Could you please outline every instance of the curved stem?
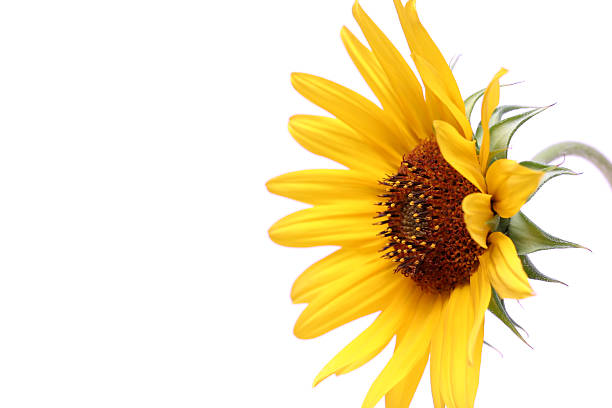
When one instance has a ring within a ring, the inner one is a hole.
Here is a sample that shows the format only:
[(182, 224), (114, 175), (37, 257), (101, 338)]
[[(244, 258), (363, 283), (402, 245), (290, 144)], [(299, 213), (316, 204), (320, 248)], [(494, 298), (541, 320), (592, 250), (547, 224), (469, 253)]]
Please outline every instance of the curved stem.
[(577, 142), (562, 142), (550, 146), (536, 154), (532, 160), (543, 163), (549, 163), (555, 159), (571, 155), (580, 157), (587, 160), (597, 167), (597, 168), (604, 176), (612, 188), (612, 164), (604, 155), (594, 148), (585, 144)]

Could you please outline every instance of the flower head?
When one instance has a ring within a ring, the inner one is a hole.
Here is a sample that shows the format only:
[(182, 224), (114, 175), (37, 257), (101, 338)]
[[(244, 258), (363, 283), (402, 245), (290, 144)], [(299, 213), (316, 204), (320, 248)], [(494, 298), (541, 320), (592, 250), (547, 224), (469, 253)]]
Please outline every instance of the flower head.
[[(296, 337), (313, 338), (360, 317), (380, 311), (375, 321), (326, 365), (315, 379), (315, 385), (332, 374), (343, 374), (356, 369), (374, 357), (396, 336), (395, 352), (366, 395), (363, 407), (372, 407), (385, 395), (387, 407), (408, 407), (429, 359), (434, 406), (472, 407), (477, 390), (486, 310), (492, 304), (500, 314), (505, 312), (503, 298), (521, 299), (533, 295), (523, 257), (527, 252), (519, 243), (529, 241), (541, 230), (524, 227), (531, 222), (519, 212), (523, 204), (559, 169), (528, 162), (518, 163), (505, 157), (511, 135), (525, 120), (542, 110), (532, 110), (496, 128), (510, 108), (499, 107), (500, 78), (507, 70), (501, 69), (484, 89), (464, 101), (449, 66), (419, 21), (413, 0), (404, 5), (400, 0), (393, 0), (423, 87), (411, 67), (356, 2), (353, 13), (369, 44), (367, 48), (345, 27), (340, 34), (350, 57), (380, 102), (379, 106), (345, 87), (309, 74), (292, 74), (292, 83), (297, 91), (335, 117), (295, 116), (289, 122), (290, 133), (304, 148), (345, 165), (347, 170), (308, 170), (286, 174), (270, 180), (267, 185), (271, 192), (314, 205), (280, 220), (270, 228), (271, 239), (282, 245), (298, 247), (333, 245), (341, 248), (310, 267), (296, 280), (291, 294), (295, 303), (309, 303), (295, 325)], [(469, 118), (476, 101), (482, 97), (481, 125), (474, 135)]]

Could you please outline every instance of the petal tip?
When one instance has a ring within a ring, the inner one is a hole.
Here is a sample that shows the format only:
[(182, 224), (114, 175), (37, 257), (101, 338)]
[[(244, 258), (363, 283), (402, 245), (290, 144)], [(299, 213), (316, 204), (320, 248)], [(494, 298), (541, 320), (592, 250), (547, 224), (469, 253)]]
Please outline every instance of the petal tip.
[(292, 303), (296, 304), (303, 303), (304, 300), (302, 299), (301, 294), (296, 287), (295, 282), (290, 292), (290, 296)]
[(354, 18), (356, 18), (357, 20), (358, 17), (363, 11), (359, 3), (359, 0), (355, 0), (355, 1), (352, 7), (352, 11)]
[(282, 238), (280, 237), (281, 235), (278, 230), (279, 230), (279, 223), (283, 220), (280, 220), (276, 222), (268, 229), (268, 235), (271, 240), (275, 243), (282, 246), (286, 246), (283, 242)]
[(305, 73), (299, 72), (292, 72), (290, 75), (290, 79), (291, 83), (294, 87), (295, 88), (304, 83), (307, 77), (312, 76), (310, 75)]
[(305, 335), (303, 327), (298, 317), (298, 320), (294, 326), (293, 331), (294, 336), (299, 339), (304, 340), (309, 339), (309, 337)]
[(312, 388), (314, 388), (320, 384), (323, 381), (329, 377), (332, 373), (326, 372), (325, 368), (324, 368), (317, 375), (314, 380), (312, 386)]
[(265, 182), (265, 186), (269, 193), (275, 193), (272, 190), (273, 187), (272, 186), (276, 178), (273, 178)]

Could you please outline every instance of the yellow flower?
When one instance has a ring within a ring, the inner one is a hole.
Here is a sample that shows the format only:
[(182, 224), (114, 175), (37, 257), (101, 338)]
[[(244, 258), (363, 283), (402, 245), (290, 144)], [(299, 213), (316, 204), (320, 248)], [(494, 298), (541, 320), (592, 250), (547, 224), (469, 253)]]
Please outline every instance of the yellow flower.
[(304, 148), (345, 165), (347, 170), (308, 170), (285, 174), (267, 182), (270, 192), (314, 205), (279, 220), (269, 231), (272, 240), (282, 245), (297, 247), (332, 245), (342, 247), (306, 270), (296, 281), (291, 292), (294, 303), (309, 303), (294, 327), (297, 338), (311, 339), (360, 317), (380, 311), (375, 321), (326, 365), (315, 379), (315, 385), (330, 375), (347, 373), (370, 361), (396, 336), (395, 352), (368, 392), (362, 407), (372, 408), (384, 395), (387, 407), (408, 407), (429, 359), (434, 406), (464, 408), (473, 406), (478, 384), (485, 315), (493, 292), (504, 298), (525, 298), (533, 294), (513, 241), (499, 225), (515, 215), (538, 187), (546, 170), (535, 170), (505, 158), (505, 151), (493, 150), (489, 122), (499, 101), (499, 79), (506, 71), (500, 69), (484, 92), (481, 116), (482, 131), (477, 145), (472, 129), (466, 107), (448, 64), (421, 24), (412, 0), (404, 6), (400, 0), (393, 0), (424, 89), (406, 61), (357, 3), (352, 11), (371, 48), (367, 48), (345, 27), (340, 34), (348, 53), (383, 108), (354, 92), (320, 77), (304, 74), (292, 74), (295, 90), (336, 117), (295, 116), (290, 119), (289, 132)]

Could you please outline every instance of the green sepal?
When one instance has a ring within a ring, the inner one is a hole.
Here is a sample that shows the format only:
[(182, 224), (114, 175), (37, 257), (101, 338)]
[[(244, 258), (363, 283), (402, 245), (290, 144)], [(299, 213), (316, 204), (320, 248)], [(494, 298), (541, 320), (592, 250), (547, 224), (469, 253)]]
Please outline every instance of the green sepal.
[(538, 280), (546, 282), (559, 283), (568, 286), (563, 282), (547, 276), (541, 273), (535, 266), (529, 258), (525, 255), (519, 255), (523, 268), (525, 272), (530, 279)]
[(496, 347), (489, 343), (485, 340), (483, 340), (483, 344), (489, 347), (493, 350), (497, 352), (502, 357), (503, 357), (503, 353), (498, 349)]
[(549, 108), (554, 105), (550, 105), (544, 107), (536, 108), (520, 114), (501, 120), (501, 121), (490, 126), (490, 151), (492, 152), (489, 164), (499, 159), (506, 158), (511, 139), (515, 133), (527, 120)]
[(491, 297), (489, 305), (488, 310), (492, 313), (501, 321), (518, 337), (527, 345), (531, 347), (518, 330), (518, 329), (525, 330), (513, 320), (508, 313), (503, 299), (501, 299), (497, 293), (494, 288), (491, 288)]
[(498, 214), (495, 214), (492, 218), (486, 221), (485, 223), (489, 228), (490, 231), (497, 231), (498, 227), (500, 226), (500, 222), (501, 218)]
[(538, 251), (557, 248), (579, 248), (588, 249), (580, 245), (557, 238), (545, 232), (529, 219), (522, 213), (522, 212), (518, 212), (515, 216), (511, 217), (506, 234), (511, 238), (516, 248), (518, 255), (524, 255)]
[(540, 171), (545, 173), (536, 189), (530, 196), (527, 200), (528, 202), (535, 194), (545, 183), (554, 178), (558, 176), (565, 175), (577, 175), (579, 174), (570, 169), (558, 166), (552, 165), (547, 165), (536, 162), (530, 161), (525, 161), (518, 163), (523, 166), (524, 166), (533, 170)]
[(474, 93), (464, 100), (465, 111), (467, 119), (470, 120), (473, 109), (475, 105), (478, 101), (484, 94), (486, 87), (485, 89), (481, 89), (481, 90)]
[[(524, 109), (531, 108), (526, 106), (512, 105), (501, 105), (496, 108), (493, 112), (489, 121), (489, 127), (490, 129), (495, 125), (500, 122), (505, 114), (512, 111), (520, 109)], [(479, 149), (481, 144), (482, 136), (482, 122), (480, 122), (477, 128), (475, 133), (474, 138)], [(494, 153), (491, 148), (491, 155), (495, 154)], [(493, 134), (491, 134), (491, 140), (493, 140)], [(507, 146), (503, 149), (506, 150)], [(493, 144), (490, 145), (493, 146)]]
[[(483, 88), (466, 98), (464, 102), (466, 117), (470, 120), (473, 109), (476, 104), (480, 98), (482, 98), (487, 88)], [(503, 87), (515, 85), (521, 83), (520, 81), (515, 83), (499, 85)]]
[(448, 64), (451, 70), (452, 71), (453, 71), (455, 67), (461, 56), (461, 54), (457, 54), (459, 55), (454, 55), (449, 62), (449, 64)]

